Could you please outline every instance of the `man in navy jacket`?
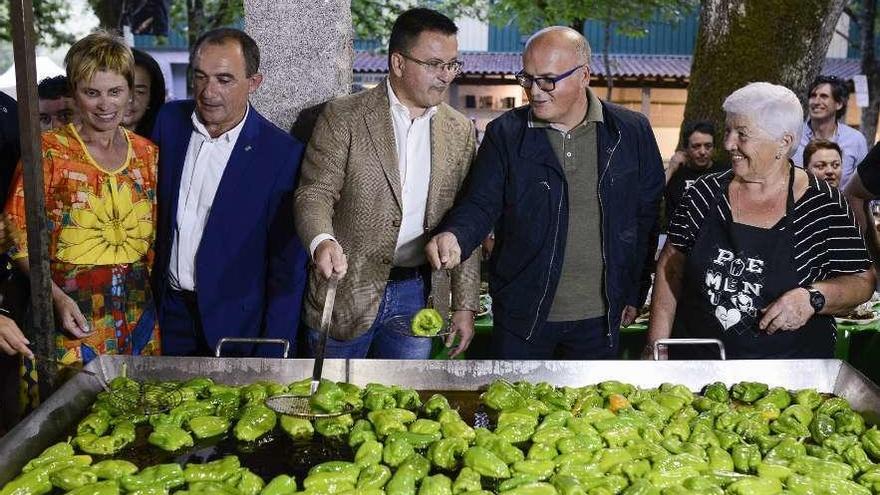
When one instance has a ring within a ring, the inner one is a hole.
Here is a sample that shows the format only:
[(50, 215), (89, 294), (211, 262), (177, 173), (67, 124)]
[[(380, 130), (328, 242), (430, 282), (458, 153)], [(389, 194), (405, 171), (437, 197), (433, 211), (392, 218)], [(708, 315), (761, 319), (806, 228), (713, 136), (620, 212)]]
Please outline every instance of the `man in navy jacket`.
[[(195, 100), (174, 102), (164, 105), (157, 119), (152, 138), (159, 147), (158, 222), (153, 280), (157, 296), (163, 355), (213, 355), (213, 348), (221, 337), (283, 338), (295, 344), (305, 280), (306, 254), (295, 233), (292, 210), (292, 195), (304, 146), (260, 115), (247, 101), (263, 80), (259, 70), (259, 52), (255, 41), (240, 30), (222, 28), (203, 34), (194, 47), (191, 55)], [(278, 356), (280, 347), (246, 345), (225, 347), (224, 354)]]
[(471, 253), (493, 227), (496, 241), (488, 270), (494, 317), (493, 348), (502, 359), (600, 359), (617, 357), (619, 326), (631, 323), (644, 299), (656, 243), (659, 203), (664, 185), (663, 164), (650, 126), (645, 116), (597, 99), (589, 89), (590, 47), (581, 34), (569, 28), (551, 27), (538, 32), (527, 42), (518, 81), (529, 93), (530, 105), (509, 111), (489, 124), (462, 198), (440, 225), (425, 250), (434, 268), (451, 268), (460, 262), (461, 253)]

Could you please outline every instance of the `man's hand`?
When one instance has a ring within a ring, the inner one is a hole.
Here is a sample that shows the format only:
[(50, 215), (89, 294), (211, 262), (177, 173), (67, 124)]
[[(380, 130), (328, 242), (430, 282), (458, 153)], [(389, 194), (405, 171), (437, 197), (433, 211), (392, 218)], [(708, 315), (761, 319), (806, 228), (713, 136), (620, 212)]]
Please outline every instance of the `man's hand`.
[(315, 249), (314, 258), (314, 263), (319, 272), (324, 278), (329, 279), (331, 274), (335, 274), (340, 279), (344, 277), (347, 272), (347, 258), (338, 242), (332, 239), (328, 239), (319, 243)]
[(426, 257), (434, 270), (447, 269), (452, 269), (459, 265), (461, 261), (461, 249), (457, 240), (454, 234), (447, 232), (442, 232), (431, 239), (427, 244), (425, 248)]
[(27, 347), (30, 343), (25, 337), (15, 322), (15, 321), (5, 316), (0, 315), (0, 350), (9, 355), (15, 355), (19, 353), (29, 358), (33, 359), (33, 352)]
[(445, 343), (447, 348), (451, 347), (454, 343), (456, 335), (459, 337), (459, 344), (449, 355), (450, 360), (463, 352), (469, 347), (474, 335), (474, 312), (465, 310), (453, 312), (450, 328), (451, 332), (446, 338)]
[(635, 320), (637, 316), (638, 312), (636, 308), (627, 304), (622, 311), (620, 327), (625, 327), (631, 325)]
[(59, 289), (53, 288), (53, 302), (57, 324), (61, 324), (62, 329), (78, 340), (90, 335), (92, 331), (88, 325), (88, 321), (85, 317), (75, 301)]

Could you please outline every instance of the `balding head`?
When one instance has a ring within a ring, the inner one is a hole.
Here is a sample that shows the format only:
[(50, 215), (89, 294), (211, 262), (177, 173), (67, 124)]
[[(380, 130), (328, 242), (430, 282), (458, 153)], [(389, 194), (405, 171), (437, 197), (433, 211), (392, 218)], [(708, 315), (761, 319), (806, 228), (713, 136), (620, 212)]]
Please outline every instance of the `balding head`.
[(575, 57), (578, 64), (584, 64), (588, 66), (590, 63), (591, 51), (589, 44), (582, 34), (572, 28), (564, 26), (551, 26), (538, 31), (529, 38), (525, 45), (523, 56), (525, 57), (528, 52), (539, 47), (554, 50), (570, 50)]

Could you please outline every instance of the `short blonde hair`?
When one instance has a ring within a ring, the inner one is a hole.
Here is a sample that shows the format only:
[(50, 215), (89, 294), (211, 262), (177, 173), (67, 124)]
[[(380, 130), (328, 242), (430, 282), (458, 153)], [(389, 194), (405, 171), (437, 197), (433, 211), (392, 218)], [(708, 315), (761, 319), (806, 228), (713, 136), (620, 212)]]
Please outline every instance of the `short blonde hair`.
[(79, 83), (90, 81), (98, 71), (114, 72), (123, 76), (131, 89), (134, 84), (134, 58), (130, 49), (122, 38), (103, 31), (89, 34), (72, 45), (65, 57), (65, 62), (68, 81), (73, 90)]

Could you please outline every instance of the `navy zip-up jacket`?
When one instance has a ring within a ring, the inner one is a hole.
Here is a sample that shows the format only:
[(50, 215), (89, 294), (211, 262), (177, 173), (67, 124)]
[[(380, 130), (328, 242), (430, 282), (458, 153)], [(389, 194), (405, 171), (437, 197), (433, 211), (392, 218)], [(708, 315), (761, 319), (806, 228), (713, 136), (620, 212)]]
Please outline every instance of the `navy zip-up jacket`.
[[(546, 321), (557, 287), (565, 252), (568, 228), (568, 194), (596, 194), (592, 191), (569, 191), (565, 175), (543, 128), (528, 128), (529, 106), (524, 106), (507, 112), (489, 124), (468, 178), (464, 194), (435, 232), (452, 232), (456, 237), (463, 253), (472, 253), (494, 226), (495, 246), (489, 265), (489, 287), (493, 302), (495, 331), (508, 331), (530, 341), (535, 339)], [(648, 120), (643, 115), (603, 101), (603, 122), (597, 124), (599, 195), (602, 235), (602, 256), (605, 267), (605, 298), (607, 313), (609, 346), (617, 341), (621, 315), (624, 305), (638, 307), (642, 304), (649, 284), (657, 238), (659, 205), (664, 186), (664, 175), (661, 157)]]

